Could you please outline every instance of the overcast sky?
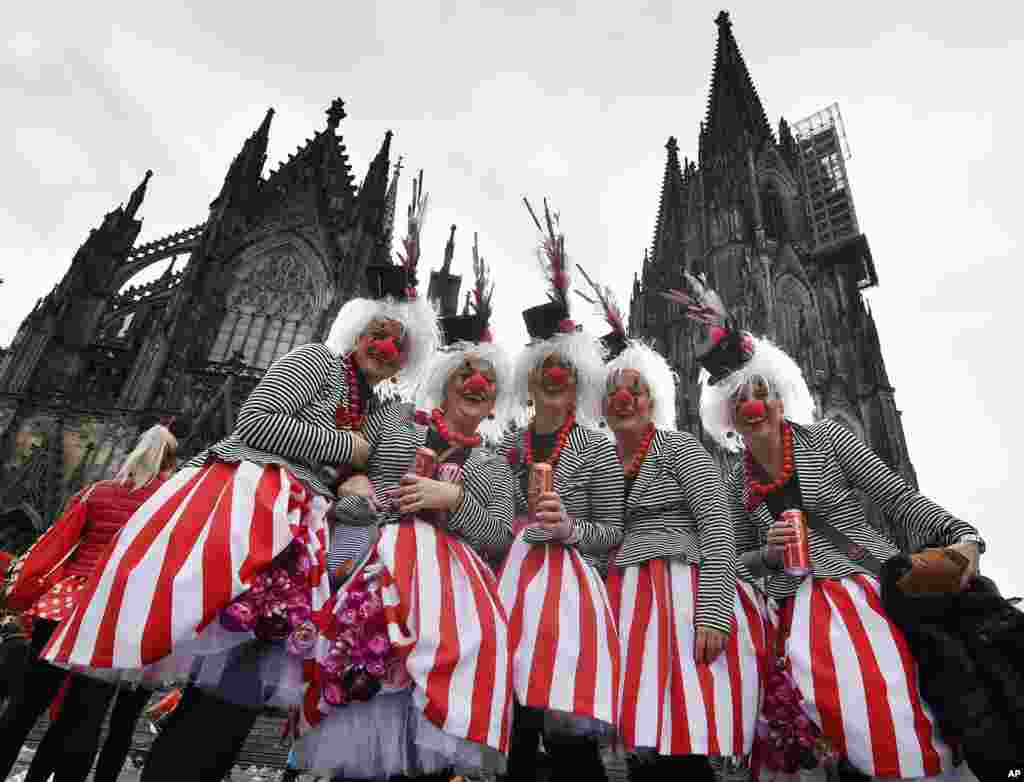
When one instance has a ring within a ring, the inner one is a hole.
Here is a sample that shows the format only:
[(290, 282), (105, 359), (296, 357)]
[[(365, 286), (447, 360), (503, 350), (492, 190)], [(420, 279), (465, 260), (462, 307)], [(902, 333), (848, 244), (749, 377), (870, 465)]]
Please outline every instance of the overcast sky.
[[(75, 250), (106, 211), (123, 202), (148, 167), (156, 172), (143, 207), (143, 242), (201, 222), (234, 154), (270, 105), (275, 108), (268, 163), (273, 166), (325, 124), (324, 111), (335, 96), (345, 99), (349, 116), (340, 125), (359, 182), (388, 128), (410, 174), (423, 167), (431, 204), (424, 235), (430, 264), (439, 263), (450, 222), (459, 225), (455, 270), (468, 273), (472, 231), (479, 231), (481, 251), (497, 270), (497, 336), (519, 345), (524, 337), (519, 311), (544, 297), (532, 252), (535, 235), (520, 199), (549, 197), (561, 214), (570, 254), (628, 299), (629, 284), (652, 238), (668, 135), (678, 136), (681, 153), (695, 158), (698, 125), (704, 113), (721, 5), (702, 0), (604, 3), (418, 2), (272, 3), (112, 4), (18, 3), (6, 9), (0, 60), (0, 173), (0, 344), (6, 344), (33, 303), (61, 278)], [(1013, 448), (1024, 432), (1015, 410), (1024, 382), (1011, 379), (1021, 302), (1019, 184), (1024, 167), (1024, 118), (1017, 81), (1024, 66), (1020, 5), (999, 1), (964, 4), (862, 1), (854, 4), (732, 2), (733, 29), (773, 126), (782, 115), (792, 123), (836, 101), (841, 107), (853, 156), (848, 165), (860, 225), (871, 243), (881, 287), (869, 293), (922, 491), (981, 528), (990, 545), (984, 568), (1009, 594), (1024, 594), (1022, 513), (1013, 496), (1012, 477), (1024, 464)], [(407, 176), (400, 194), (402, 214), (410, 193)]]

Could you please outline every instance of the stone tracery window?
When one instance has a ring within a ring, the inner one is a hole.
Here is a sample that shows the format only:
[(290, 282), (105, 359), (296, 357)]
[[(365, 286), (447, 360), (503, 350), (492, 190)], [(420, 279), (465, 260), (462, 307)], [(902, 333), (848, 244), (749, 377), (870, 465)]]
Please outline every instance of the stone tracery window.
[(264, 368), (296, 346), (313, 341), (314, 329), (321, 312), (314, 278), (309, 265), (292, 247), (283, 247), (271, 253), (259, 256), (240, 267), (228, 296), (225, 316), (210, 354), (210, 361), (228, 361), (240, 353), (246, 365)]

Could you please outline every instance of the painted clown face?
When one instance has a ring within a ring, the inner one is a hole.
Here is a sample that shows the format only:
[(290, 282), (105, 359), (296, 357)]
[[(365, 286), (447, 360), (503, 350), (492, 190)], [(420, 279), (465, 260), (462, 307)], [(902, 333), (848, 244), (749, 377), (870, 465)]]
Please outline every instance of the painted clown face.
[(355, 352), (356, 361), (372, 385), (392, 377), (398, 373), (404, 364), (408, 354), (408, 346), (402, 324), (394, 320), (377, 318), (372, 321), (357, 341)]
[(615, 433), (646, 429), (652, 418), (653, 405), (649, 387), (639, 371), (632, 369), (620, 369), (609, 374), (604, 402), (604, 413), (609, 426)]
[(755, 374), (745, 379), (733, 395), (732, 399), (733, 419), (736, 431), (745, 439), (760, 437), (779, 432), (784, 414), (783, 402), (769, 380), (763, 376)]
[(577, 373), (572, 364), (555, 352), (546, 357), (542, 363), (531, 372), (529, 391), (537, 409), (560, 414), (563, 419), (575, 408), (577, 398)]
[(461, 418), (479, 421), (492, 414), (494, 410), (498, 391), (496, 370), (491, 362), (475, 354), (469, 353), (450, 375), (445, 390), (445, 410), (456, 414)]

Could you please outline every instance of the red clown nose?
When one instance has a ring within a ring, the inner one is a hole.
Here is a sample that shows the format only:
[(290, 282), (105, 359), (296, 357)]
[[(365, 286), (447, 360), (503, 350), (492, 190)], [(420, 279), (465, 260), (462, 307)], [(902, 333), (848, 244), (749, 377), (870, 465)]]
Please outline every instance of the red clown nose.
[(740, 413), (744, 418), (751, 419), (755, 419), (763, 417), (767, 415), (766, 403), (762, 400), (748, 400), (740, 405)]
[(612, 406), (617, 409), (627, 408), (632, 404), (633, 398), (632, 394), (628, 391), (624, 389), (619, 389), (611, 398)]
[(544, 376), (553, 386), (560, 387), (566, 385), (570, 376), (569, 371), (565, 367), (550, 367), (544, 370)]
[(370, 346), (370, 350), (375, 356), (388, 363), (395, 361), (398, 357), (399, 351), (396, 345), (393, 336), (383, 340), (372, 340)]
[(463, 383), (463, 392), (471, 394), (486, 394), (490, 389), (491, 384), (480, 372), (476, 372)]

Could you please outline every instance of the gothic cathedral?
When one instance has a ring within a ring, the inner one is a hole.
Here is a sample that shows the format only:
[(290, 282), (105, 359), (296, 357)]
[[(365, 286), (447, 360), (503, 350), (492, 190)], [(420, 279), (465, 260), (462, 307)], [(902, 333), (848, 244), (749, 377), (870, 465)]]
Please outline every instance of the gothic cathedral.
[[(173, 419), (186, 456), (230, 430), (238, 407), (272, 361), (296, 345), (322, 338), (344, 300), (358, 294), (364, 265), (390, 256), (399, 165), (391, 172), (389, 131), (358, 190), (337, 128), (346, 113), (339, 99), (328, 108), (326, 126), (269, 176), (263, 175), (272, 108), (235, 158), (204, 223), (136, 248), (141, 222), (136, 219), (150, 176), (91, 232), (64, 277), (23, 322), (11, 346), (0, 357), (0, 549), (16, 549), (48, 525), (71, 492), (114, 468), (142, 429), (161, 419)], [(700, 340), (677, 309), (657, 293), (681, 286), (682, 269), (706, 276), (747, 329), (774, 338), (801, 363), (823, 416), (832, 417), (863, 438), (912, 484), (916, 482), (874, 322), (862, 292), (878, 282), (867, 239), (859, 230), (845, 170), (845, 138), (837, 106), (790, 126), (784, 119), (773, 132), (735, 40), (729, 15), (722, 11), (705, 121), (700, 125), (697, 161), (680, 160), (676, 138), (670, 137), (653, 244), (632, 287), (630, 330), (655, 342), (680, 374), (679, 425), (700, 436), (695, 351)], [(128, 284), (143, 269), (178, 258), (161, 276), (139, 287)]]
[(682, 270), (705, 275), (746, 330), (769, 336), (799, 361), (816, 400), (818, 416), (834, 418), (870, 444), (888, 464), (917, 486), (893, 392), (888, 379), (875, 324), (862, 292), (878, 282), (867, 239), (859, 230), (845, 170), (845, 138), (838, 109), (834, 105), (791, 127), (783, 118), (774, 134), (736, 42), (728, 12), (717, 16), (718, 38), (705, 120), (699, 129), (697, 161), (680, 160), (676, 138), (670, 137), (653, 244), (633, 285), (630, 309), (630, 332), (647, 337), (666, 355), (680, 376), (678, 424), (700, 438), (698, 372), (694, 356), (702, 338), (687, 322), (679, 308), (658, 295), (661, 290), (683, 287)]

